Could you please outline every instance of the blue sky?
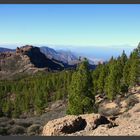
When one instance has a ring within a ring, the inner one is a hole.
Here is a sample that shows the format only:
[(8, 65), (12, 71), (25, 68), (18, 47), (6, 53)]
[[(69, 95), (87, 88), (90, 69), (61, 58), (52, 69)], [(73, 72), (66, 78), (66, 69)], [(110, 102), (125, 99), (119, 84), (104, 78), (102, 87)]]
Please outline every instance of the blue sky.
[(57, 4), (35, 5), (31, 5), (0, 5), (0, 47), (16, 48), (15, 47), (28, 44), (40, 46), (48, 46), (57, 49), (68, 49), (80, 55), (88, 57), (92, 59), (99, 59), (108, 60), (112, 56), (117, 57), (124, 49), (128, 55), (137, 46), (140, 40), (140, 5), (132, 4), (134, 5), (122, 4), (115, 5), (111, 4), (80, 4), (76, 5), (72, 4)]
[(125, 44), (132, 46), (136, 46), (140, 40), (140, 5), (133, 4), (132, 6), (127, 4), (123, 5), (91, 4), (92, 5), (86, 4), (80, 4), (76, 5), (72, 4), (66, 5), (68, 4), (57, 4), (35, 5), (0, 5), (0, 44), (45, 44), (61, 45), (90, 46), (100, 46), (121, 45)]

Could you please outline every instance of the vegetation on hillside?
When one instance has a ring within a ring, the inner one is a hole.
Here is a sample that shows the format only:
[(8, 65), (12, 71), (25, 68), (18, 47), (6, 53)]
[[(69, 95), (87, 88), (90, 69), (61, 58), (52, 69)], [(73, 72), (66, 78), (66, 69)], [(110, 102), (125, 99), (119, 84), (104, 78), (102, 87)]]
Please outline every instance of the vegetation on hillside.
[(96, 70), (92, 72), (92, 74), (94, 94), (103, 94), (107, 96), (110, 100), (113, 100), (116, 96), (118, 94), (124, 94), (128, 92), (129, 88), (137, 85), (140, 84), (140, 43), (137, 48), (132, 52), (129, 58), (127, 58), (127, 57), (124, 51), (123, 51), (122, 55), (117, 58), (114, 58), (112, 57), (107, 64), (99, 64), (96, 69)]
[(13, 81), (0, 81), (0, 101), (1, 99), (0, 106), (1, 110), (0, 111), (0, 115), (3, 116), (14, 117), (18, 117), (22, 114), (28, 114), (32, 113), (39, 114), (43, 113), (44, 109), (48, 106), (48, 102), (66, 98), (68, 93), (67, 90), (68, 85), (70, 84), (72, 71), (61, 71), (63, 72), (54, 73), (42, 74), (38, 74), (35, 76), (28, 76), (28, 77)]
[(67, 114), (78, 114), (89, 113), (94, 111), (95, 95), (100, 94), (107, 97), (111, 100), (115, 99), (116, 95), (120, 94), (122, 95), (127, 93), (130, 87), (140, 84), (140, 43), (137, 48), (132, 52), (128, 59), (126, 55), (124, 51), (123, 51), (122, 55), (117, 58), (111, 58), (108, 63), (104, 64), (99, 64), (95, 70), (91, 71), (88, 68), (88, 64), (87, 60), (82, 61), (74, 72), (70, 70), (68, 71), (64, 71), (53, 73), (49, 72), (46, 74), (38, 74), (33, 76), (29, 76), (16, 80), (12, 80), (0, 81), (0, 115), (3, 116), (14, 117), (18, 117), (22, 114), (34, 113), (35, 114), (42, 114), (44, 110), (48, 105), (48, 103), (56, 100), (68, 98), (68, 103)]
[(88, 69), (88, 62), (89, 61), (85, 60), (78, 66), (77, 71), (74, 72), (72, 76), (72, 80), (71, 84), (69, 88), (69, 93), (68, 100), (69, 98), (68, 104), (68, 108), (67, 113), (70, 114), (80, 114), (89, 113), (93, 111), (94, 101), (94, 97), (92, 89), (92, 80), (90, 71)]

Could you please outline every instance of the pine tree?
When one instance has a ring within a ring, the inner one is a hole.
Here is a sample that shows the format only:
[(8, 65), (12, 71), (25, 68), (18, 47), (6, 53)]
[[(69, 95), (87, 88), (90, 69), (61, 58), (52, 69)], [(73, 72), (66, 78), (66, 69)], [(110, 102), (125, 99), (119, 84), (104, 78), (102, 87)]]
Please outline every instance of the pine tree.
[(120, 93), (124, 93), (128, 92), (128, 87), (124, 80), (124, 76), (123, 78), (124, 74), (126, 77), (126, 73), (125, 73), (127, 69), (126, 69), (125, 65), (127, 64), (127, 57), (125, 53), (125, 51), (123, 51), (122, 55), (119, 57), (118, 57), (117, 61), (118, 67), (117, 71), (118, 69), (118, 79), (120, 79), (120, 83), (119, 87), (120, 85), (119, 89)]
[(67, 113), (70, 114), (81, 114), (88, 113), (93, 111), (94, 99), (94, 97), (92, 91), (92, 82), (91, 75), (88, 69), (88, 63), (85, 59), (78, 67), (77, 73), (76, 71), (72, 76), (72, 80), (69, 91), (70, 89), (68, 100), (68, 108)]
[(11, 101), (7, 99), (7, 100), (4, 104), (3, 112), (4, 112), (7, 117), (11, 117), (12, 109), (12, 102)]
[(97, 82), (98, 92), (99, 94), (103, 94), (104, 92), (105, 80), (108, 73), (108, 69), (107, 66), (106, 66), (103, 64), (100, 69), (100, 72), (99, 77)]
[(116, 60), (114, 60), (114, 61), (110, 66), (110, 72), (106, 80), (106, 86), (105, 84), (106, 88), (106, 91), (107, 95), (110, 100), (114, 100), (113, 99), (118, 93), (120, 93), (121, 88), (120, 87), (120, 83), (121, 77), (120, 79), (121, 76), (120, 75), (119, 66)]
[(124, 86), (129, 87), (130, 79), (130, 72), (131, 66), (130, 59), (128, 60), (127, 61), (124, 67), (123, 72), (123, 77), (122, 82)]
[(44, 96), (46, 96), (44, 92), (42, 90), (38, 90), (38, 92), (35, 97), (35, 101), (34, 105), (35, 103), (35, 108), (38, 114), (42, 114), (42, 112), (43, 112), (45, 107), (47, 107), (47, 98)]
[(123, 68), (121, 69), (123, 69), (128, 59), (126, 54), (125, 53), (124, 49), (123, 52), (120, 58), (121, 64)]
[(130, 77), (129, 75), (130, 79), (130, 86), (136, 86), (134, 85), (140, 84), (140, 43), (136, 49), (135, 48), (130, 57), (130, 63), (131, 67), (130, 70)]
[(101, 67), (102, 67), (100, 63), (92, 73), (92, 79), (93, 87), (93, 91), (94, 95), (98, 94), (98, 80), (100, 75)]

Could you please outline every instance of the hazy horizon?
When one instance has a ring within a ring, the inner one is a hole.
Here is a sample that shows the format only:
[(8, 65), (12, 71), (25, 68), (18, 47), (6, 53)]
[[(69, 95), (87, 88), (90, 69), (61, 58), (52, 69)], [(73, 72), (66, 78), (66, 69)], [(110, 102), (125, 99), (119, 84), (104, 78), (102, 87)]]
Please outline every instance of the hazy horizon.
[(3, 47), (12, 49), (16, 49), (16, 47), (20, 47), (26, 45), (31, 45), (39, 47), (43, 47), (43, 46), (55, 49), (55, 50), (59, 50), (70, 51), (75, 54), (78, 55), (84, 56), (92, 60), (101, 60), (106, 61), (110, 59), (112, 57), (110, 56), (117, 57), (123, 52), (123, 49), (126, 53), (128, 57), (129, 56), (132, 50), (138, 46), (131, 46), (126, 44), (122, 45), (103, 46), (81, 46), (65, 45), (60, 45), (44, 44), (17, 44), (13, 45), (15, 44), (9, 45), (11, 44), (5, 45), (1, 45), (0, 43), (0, 47)]

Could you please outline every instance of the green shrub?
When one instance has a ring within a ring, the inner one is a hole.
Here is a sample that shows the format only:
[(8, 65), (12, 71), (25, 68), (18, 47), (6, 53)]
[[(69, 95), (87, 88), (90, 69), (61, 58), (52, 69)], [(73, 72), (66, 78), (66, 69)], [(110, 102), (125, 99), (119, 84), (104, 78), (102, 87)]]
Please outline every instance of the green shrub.
[(126, 105), (127, 109), (128, 109), (132, 108), (135, 104), (139, 103), (139, 102), (138, 98), (134, 95), (130, 96), (126, 99), (126, 101), (127, 107)]

